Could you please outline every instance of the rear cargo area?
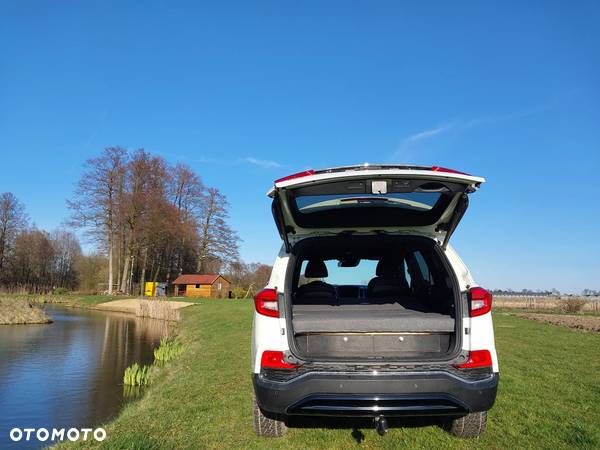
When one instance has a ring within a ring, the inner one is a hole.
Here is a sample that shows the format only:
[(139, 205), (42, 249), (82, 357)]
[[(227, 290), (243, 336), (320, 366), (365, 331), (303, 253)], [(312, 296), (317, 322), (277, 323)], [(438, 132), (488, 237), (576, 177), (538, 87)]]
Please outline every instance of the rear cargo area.
[(455, 348), (457, 325), (455, 315), (460, 297), (454, 290), (453, 275), (449, 272), (435, 248), (436, 243), (428, 238), (386, 236), (314, 238), (305, 240), (297, 245), (293, 271), (291, 303), (292, 347), (300, 357), (311, 359), (436, 359), (449, 353)]

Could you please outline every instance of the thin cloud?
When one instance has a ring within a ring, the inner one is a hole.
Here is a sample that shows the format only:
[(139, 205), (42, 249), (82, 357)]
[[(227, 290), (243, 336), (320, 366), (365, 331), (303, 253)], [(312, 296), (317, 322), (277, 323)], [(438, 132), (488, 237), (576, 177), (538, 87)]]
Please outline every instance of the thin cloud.
[(248, 164), (263, 168), (271, 169), (281, 168), (285, 166), (276, 161), (257, 158), (252, 156), (248, 156), (243, 158), (231, 159), (216, 158), (214, 157), (202, 155), (195, 155), (193, 158), (186, 155), (163, 152), (157, 152), (157, 153), (174, 160), (198, 164), (205, 164), (227, 166), (232, 166)]
[(492, 116), (486, 116), (464, 120), (458, 120), (413, 134), (403, 139), (395, 152), (391, 155), (391, 159), (395, 159), (402, 157), (410, 159), (414, 145), (450, 132), (457, 133), (481, 126), (490, 125), (521, 119), (549, 109), (553, 106), (554, 102), (547, 102), (547, 103), (528, 109), (504, 115)]
[(282, 166), (281, 164), (275, 161), (269, 160), (260, 159), (250, 156), (244, 158), (240, 161), (242, 162), (257, 166), (264, 168), (281, 168)]
[(403, 140), (401, 144), (405, 145), (430, 139), (440, 134), (450, 131), (454, 127), (450, 124), (447, 124), (430, 129), (419, 132), (408, 137)]

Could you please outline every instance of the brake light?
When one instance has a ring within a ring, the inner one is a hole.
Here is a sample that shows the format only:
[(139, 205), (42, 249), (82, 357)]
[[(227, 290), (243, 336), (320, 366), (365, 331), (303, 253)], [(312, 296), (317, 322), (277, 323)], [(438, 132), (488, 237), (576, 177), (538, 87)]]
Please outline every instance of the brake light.
[(474, 287), (469, 290), (470, 308), (470, 317), (475, 317), (480, 316), (487, 313), (491, 311), (492, 303), (492, 294), (488, 291), (482, 288), (478, 287)]
[(429, 170), (436, 172), (452, 173), (455, 174), (466, 175), (470, 176), (470, 174), (459, 171), (452, 169), (442, 167), (438, 166), (434, 166)]
[(284, 360), (284, 355), (282, 351), (277, 351), (267, 350), (263, 352), (261, 359), (261, 368), (276, 369), (294, 369), (298, 367), (298, 365), (289, 363)]
[(255, 306), (256, 311), (260, 314), (271, 317), (279, 317), (278, 308), (277, 296), (277, 292), (275, 289), (265, 288), (256, 294), (254, 298)]
[(275, 180), (275, 184), (293, 179), (300, 178), (308, 176), (313, 175), (316, 173), (314, 170), (310, 169), (305, 171), (289, 175), (279, 179)]
[(476, 350), (470, 352), (467, 362), (457, 365), (453, 366), (460, 369), (467, 369), (488, 367), (492, 367), (492, 362), (491, 353), (487, 350)]

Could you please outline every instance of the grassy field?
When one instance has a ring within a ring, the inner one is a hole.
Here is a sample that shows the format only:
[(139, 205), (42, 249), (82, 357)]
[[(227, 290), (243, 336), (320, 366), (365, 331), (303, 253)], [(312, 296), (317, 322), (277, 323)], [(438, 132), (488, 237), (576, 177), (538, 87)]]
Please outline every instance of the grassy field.
[(259, 439), (253, 434), (251, 410), (251, 383), (249, 363), (252, 301), (225, 301), (205, 301), (185, 311), (178, 335), (187, 347), (183, 355), (159, 371), (153, 383), (142, 398), (126, 407), (115, 421), (106, 425), (108, 437), (101, 445), (106, 448), (257, 448), (305, 449), (310, 448), (442, 448), (600, 448), (600, 335), (526, 320), (504, 313), (495, 314), (496, 335), (501, 368), (501, 380), (497, 402), (490, 413), (487, 433), (479, 440), (461, 440), (450, 436), (435, 425), (392, 429), (382, 438), (371, 428), (363, 428), (353, 434), (352, 429), (314, 429), (292, 428), (284, 438), (273, 440)]

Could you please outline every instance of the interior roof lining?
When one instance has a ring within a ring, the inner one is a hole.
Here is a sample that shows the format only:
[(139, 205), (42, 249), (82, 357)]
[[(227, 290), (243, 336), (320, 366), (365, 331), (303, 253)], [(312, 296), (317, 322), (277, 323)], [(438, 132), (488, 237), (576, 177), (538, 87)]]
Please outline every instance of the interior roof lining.
[(363, 236), (348, 235), (348, 236), (315, 237), (302, 240), (294, 246), (294, 253), (304, 258), (337, 259), (341, 257), (350, 256), (375, 260), (391, 254), (407, 253), (417, 250), (428, 250), (437, 244), (430, 238), (415, 236), (387, 236), (383, 235)]

